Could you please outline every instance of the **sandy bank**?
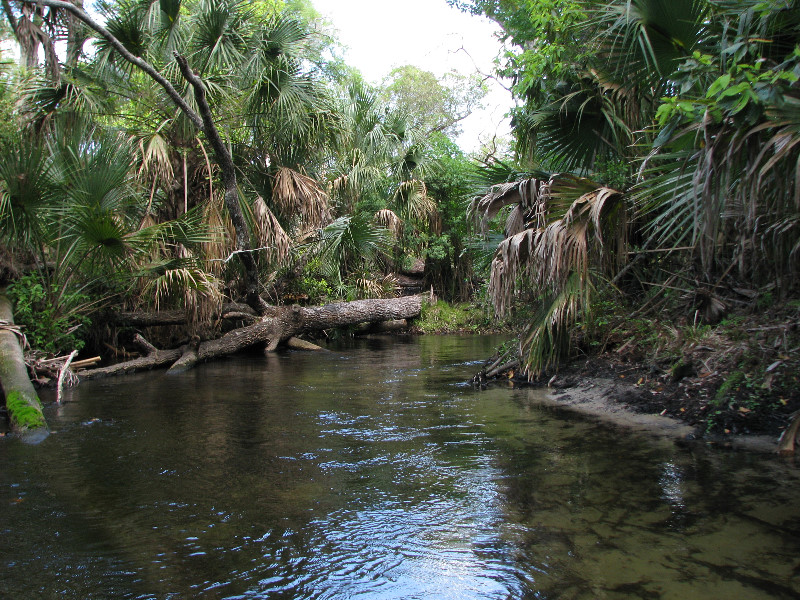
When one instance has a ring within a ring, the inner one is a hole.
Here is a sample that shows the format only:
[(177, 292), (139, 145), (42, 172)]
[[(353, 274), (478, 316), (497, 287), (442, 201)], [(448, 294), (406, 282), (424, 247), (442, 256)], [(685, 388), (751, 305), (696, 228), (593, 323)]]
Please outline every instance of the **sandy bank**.
[(590, 381), (586, 380), (566, 389), (549, 389), (547, 394), (537, 395), (537, 401), (574, 411), (594, 417), (601, 421), (659, 438), (709, 444), (762, 452), (777, 452), (777, 439), (770, 436), (760, 435), (739, 435), (704, 437), (697, 429), (677, 419), (656, 413), (650, 414), (636, 411), (622, 400), (626, 391), (615, 380), (604, 378), (597, 378)]

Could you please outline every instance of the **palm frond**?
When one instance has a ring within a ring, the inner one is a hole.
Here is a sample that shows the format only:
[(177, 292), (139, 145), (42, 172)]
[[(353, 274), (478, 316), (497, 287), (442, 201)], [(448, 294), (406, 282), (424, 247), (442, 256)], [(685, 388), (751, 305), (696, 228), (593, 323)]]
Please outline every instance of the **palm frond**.
[(392, 234), (396, 239), (402, 234), (403, 226), (402, 220), (390, 209), (380, 209), (373, 217), (375, 222), (380, 226), (384, 228)]
[(259, 196), (255, 201), (252, 209), (255, 222), (257, 226), (257, 232), (259, 245), (265, 249), (272, 262), (279, 265), (285, 262), (289, 257), (292, 244), (291, 239), (280, 224), (278, 220), (272, 212), (267, 206), (263, 199)]
[(432, 198), (427, 194), (427, 187), (424, 182), (420, 180), (414, 179), (400, 182), (393, 199), (393, 203), (399, 208), (399, 212), (406, 218), (413, 221), (423, 222), (435, 213), (436, 205)]
[(288, 219), (300, 218), (304, 231), (323, 227), (329, 223), (331, 219), (328, 197), (317, 181), (295, 170), (285, 167), (281, 167), (276, 174), (272, 192), (272, 203), (279, 211), (281, 215)]
[(570, 346), (570, 330), (589, 306), (590, 288), (580, 280), (579, 274), (573, 274), (558, 292), (543, 299), (540, 308), (520, 340), (520, 355), (524, 357), (524, 368), (530, 380), (539, 379), (543, 374), (556, 367), (568, 353)]

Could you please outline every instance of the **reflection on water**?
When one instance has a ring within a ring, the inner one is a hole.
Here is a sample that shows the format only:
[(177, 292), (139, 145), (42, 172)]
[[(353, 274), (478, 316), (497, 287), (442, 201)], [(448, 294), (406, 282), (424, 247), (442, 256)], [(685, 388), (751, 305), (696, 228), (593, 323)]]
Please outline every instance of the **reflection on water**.
[(54, 434), (37, 448), (4, 439), (0, 446), (0, 597), (27, 598), (370, 598), (385, 599), (794, 598), (800, 595), (799, 480), (793, 466), (774, 458), (652, 442), (537, 403), (537, 391), (506, 389), (475, 390), (465, 383), (497, 340), (473, 337), (424, 337), (358, 341), (324, 354), (285, 353), (266, 357), (253, 355), (212, 363), (180, 375), (150, 373), (81, 384), (62, 407), (47, 407)]

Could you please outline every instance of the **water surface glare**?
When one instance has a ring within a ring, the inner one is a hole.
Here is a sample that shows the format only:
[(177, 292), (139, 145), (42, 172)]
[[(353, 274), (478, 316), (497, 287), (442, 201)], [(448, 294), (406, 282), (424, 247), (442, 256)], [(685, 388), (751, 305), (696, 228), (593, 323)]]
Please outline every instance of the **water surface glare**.
[(455, 336), (363, 340), (321, 354), (290, 352), (271, 356), (247, 355), (210, 363), (178, 376), (155, 372), (80, 384), (59, 408), (49, 402), (46, 413), (55, 433), (37, 447), (0, 439), (0, 598), (109, 599), (449, 599), (800, 598), (800, 481), (795, 464), (774, 457), (657, 442), (536, 403), (537, 391), (503, 388), (478, 391), (465, 383), (499, 339)]

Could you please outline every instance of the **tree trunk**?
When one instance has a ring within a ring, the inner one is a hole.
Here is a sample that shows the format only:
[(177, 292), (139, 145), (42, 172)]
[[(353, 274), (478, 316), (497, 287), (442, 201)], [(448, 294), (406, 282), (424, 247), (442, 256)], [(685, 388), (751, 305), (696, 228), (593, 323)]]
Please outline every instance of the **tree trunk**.
[(0, 292), (0, 320), (4, 321), (0, 334), (0, 380), (5, 396), (7, 409), (12, 430), (20, 436), (23, 441), (30, 443), (37, 443), (43, 440), (49, 433), (40, 401), (29, 378), (25, 364), (23, 352), (17, 335), (12, 328), (14, 324), (12, 306), (3, 288)]
[(421, 314), (422, 296), (409, 296), (395, 299), (364, 300), (331, 304), (319, 307), (305, 307), (296, 306), (273, 309), (273, 316), (266, 317), (254, 324), (231, 331), (219, 338), (201, 343), (195, 353), (178, 350), (150, 350), (148, 356), (108, 367), (89, 370), (78, 374), (81, 378), (90, 379), (114, 375), (176, 363), (173, 372), (187, 370), (197, 362), (231, 354), (257, 344), (266, 344), (268, 350), (274, 350), (278, 345), (303, 332), (347, 326), (361, 323), (413, 318)]
[(158, 350), (137, 334), (134, 339), (140, 347), (142, 347), (146, 355), (139, 358), (109, 366), (89, 370), (77, 373), (80, 379), (92, 379), (135, 372), (170, 365), (182, 357), (182, 349), (166, 350)]
[(355, 331), (356, 335), (376, 334), (397, 332), (407, 330), (409, 325), (407, 319), (397, 319), (395, 320), (361, 324)]
[(250, 246), (250, 234), (239, 201), (239, 192), (235, 168), (232, 156), (227, 146), (220, 136), (213, 119), (206, 95), (205, 84), (190, 68), (186, 59), (176, 52), (175, 57), (182, 75), (192, 86), (206, 137), (213, 149), (224, 188), (224, 202), (235, 231), (236, 249), (245, 271), (246, 303), (260, 315), (265, 315), (268, 307), (260, 295), (260, 280), (254, 253)]

